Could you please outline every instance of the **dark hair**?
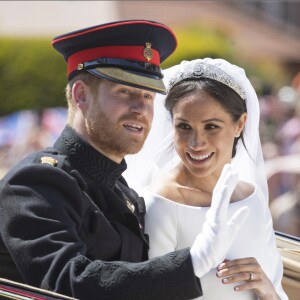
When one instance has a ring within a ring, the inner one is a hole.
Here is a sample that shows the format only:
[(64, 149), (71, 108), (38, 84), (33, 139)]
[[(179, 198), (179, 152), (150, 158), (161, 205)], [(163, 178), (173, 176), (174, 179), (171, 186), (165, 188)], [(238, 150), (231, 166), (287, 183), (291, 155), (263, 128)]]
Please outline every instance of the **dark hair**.
[[(233, 122), (237, 122), (243, 113), (247, 112), (246, 104), (244, 100), (240, 97), (238, 93), (226, 85), (218, 81), (212, 79), (204, 78), (197, 79), (190, 79), (184, 80), (178, 83), (172, 87), (167, 96), (165, 100), (165, 107), (169, 112), (173, 119), (173, 108), (183, 97), (188, 96), (194, 94), (198, 91), (201, 91), (208, 95), (212, 97), (229, 113), (233, 121)], [(236, 153), (236, 148), (238, 140), (241, 138), (243, 144), (246, 149), (244, 141), (243, 132), (241, 132), (240, 137), (236, 137), (234, 141), (232, 153), (232, 157), (234, 157)]]

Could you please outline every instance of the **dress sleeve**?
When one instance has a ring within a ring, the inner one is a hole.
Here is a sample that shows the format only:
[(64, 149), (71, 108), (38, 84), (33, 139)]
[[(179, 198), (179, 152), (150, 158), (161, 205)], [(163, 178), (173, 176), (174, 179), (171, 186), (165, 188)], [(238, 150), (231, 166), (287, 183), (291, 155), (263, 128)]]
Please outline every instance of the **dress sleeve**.
[(163, 198), (157, 195), (153, 194), (148, 190), (144, 190), (143, 195), (145, 199), (146, 207), (145, 231), (149, 236), (150, 245), (149, 256), (150, 258), (165, 254), (170, 252), (176, 250), (177, 246), (178, 213), (176, 205), (172, 201)]

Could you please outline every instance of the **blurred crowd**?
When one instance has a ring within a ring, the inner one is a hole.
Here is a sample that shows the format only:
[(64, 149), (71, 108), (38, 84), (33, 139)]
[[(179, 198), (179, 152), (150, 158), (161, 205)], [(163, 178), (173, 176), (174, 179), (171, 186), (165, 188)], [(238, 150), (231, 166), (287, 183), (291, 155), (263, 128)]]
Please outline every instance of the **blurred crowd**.
[(263, 152), (266, 163), (266, 170), (268, 178), (269, 191), (270, 195), (270, 207), (274, 222), (274, 228), (279, 231), (300, 237), (300, 72), (293, 80), (290, 86), (283, 86), (275, 94), (270, 91), (266, 92), (260, 99), (261, 116), (260, 127), (260, 134), (263, 148)]
[(0, 118), (0, 176), (2, 176), (6, 171), (9, 168), (16, 162), (30, 153), (45, 147), (53, 145), (54, 142), (65, 126), (67, 118), (67, 109), (63, 108), (50, 108), (40, 111), (28, 110), (18, 111), (10, 115)]
[[(270, 206), (273, 217), (275, 230), (300, 237), (300, 73), (294, 79), (290, 86), (283, 86), (276, 92), (266, 88), (263, 94), (259, 99), (260, 103), (261, 113), (260, 132), (268, 179), (270, 200)], [(0, 118), (0, 177), (17, 161), (29, 153), (42, 148), (52, 145), (66, 124), (67, 116), (67, 110), (64, 108), (50, 108), (39, 112), (30, 110), (26, 111), (20, 111), (4, 117)]]

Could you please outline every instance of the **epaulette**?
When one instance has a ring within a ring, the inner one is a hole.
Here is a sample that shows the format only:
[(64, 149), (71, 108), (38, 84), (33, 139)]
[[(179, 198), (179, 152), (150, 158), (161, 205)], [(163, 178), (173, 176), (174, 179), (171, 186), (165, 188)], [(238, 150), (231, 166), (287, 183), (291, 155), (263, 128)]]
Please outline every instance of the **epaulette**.
[(36, 156), (35, 163), (41, 164), (45, 164), (49, 165), (63, 169), (65, 164), (66, 156), (59, 153), (56, 149), (52, 148), (47, 148), (41, 152)]
[(87, 191), (87, 185), (85, 181), (79, 172), (71, 166), (69, 161), (68, 160), (67, 156), (64, 155), (59, 153), (56, 148), (50, 148), (50, 147), (39, 153), (41, 154), (36, 158), (36, 163), (45, 164), (47, 164), (61, 169), (68, 173), (69, 175), (76, 179), (77, 182), (81, 189)]

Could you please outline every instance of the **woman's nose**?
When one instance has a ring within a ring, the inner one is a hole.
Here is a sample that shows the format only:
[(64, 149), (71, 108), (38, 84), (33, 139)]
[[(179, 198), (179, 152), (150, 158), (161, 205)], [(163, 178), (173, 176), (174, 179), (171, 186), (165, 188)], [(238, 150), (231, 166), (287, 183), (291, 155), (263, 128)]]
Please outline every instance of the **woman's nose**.
[(198, 150), (202, 148), (206, 145), (207, 141), (205, 135), (203, 133), (197, 132), (191, 136), (189, 140), (188, 147), (193, 150)]

